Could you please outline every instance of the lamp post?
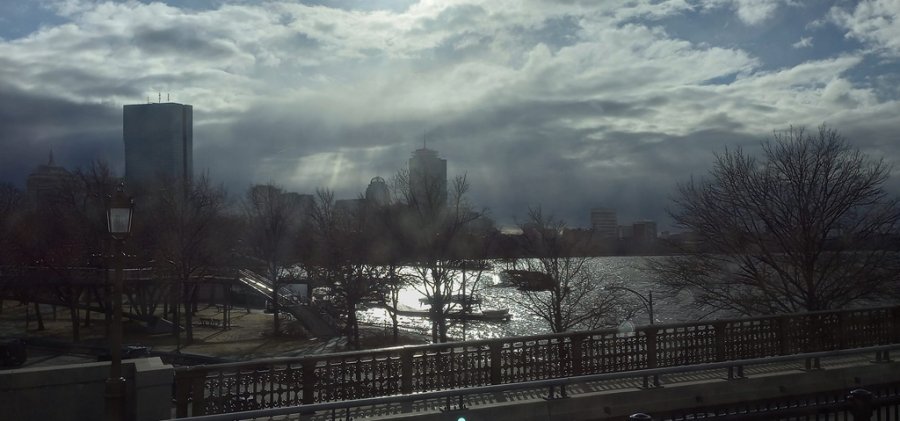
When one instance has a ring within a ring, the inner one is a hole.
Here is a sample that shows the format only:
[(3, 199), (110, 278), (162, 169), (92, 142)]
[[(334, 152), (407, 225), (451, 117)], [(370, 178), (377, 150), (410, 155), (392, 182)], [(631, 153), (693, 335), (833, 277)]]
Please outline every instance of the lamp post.
[(107, 416), (107, 421), (118, 421), (124, 419), (125, 380), (122, 376), (121, 358), (122, 340), (122, 331), (123, 257), (123, 245), (131, 230), (133, 209), (133, 200), (124, 195), (124, 186), (120, 185), (109, 201), (107, 209), (107, 219), (109, 233), (113, 240), (113, 254), (115, 261), (115, 274), (112, 292), (112, 306), (113, 312), (112, 327), (110, 331), (110, 354), (111, 358), (110, 375), (106, 382)]
[(609, 286), (608, 289), (618, 289), (627, 291), (633, 294), (639, 298), (642, 304), (648, 312), (650, 322), (650, 326), (654, 324), (653, 297), (651, 289), (646, 296), (630, 288), (622, 286)]

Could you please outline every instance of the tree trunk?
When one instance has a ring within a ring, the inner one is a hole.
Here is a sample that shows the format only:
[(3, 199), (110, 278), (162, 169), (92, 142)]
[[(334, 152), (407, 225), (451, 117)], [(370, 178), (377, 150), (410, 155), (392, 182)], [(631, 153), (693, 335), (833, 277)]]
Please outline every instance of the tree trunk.
[(69, 305), (70, 312), (70, 316), (72, 327), (72, 334), (73, 342), (80, 342), (80, 331), (79, 314), (76, 300), (70, 300), (70, 307)]
[(42, 314), (40, 309), (40, 305), (38, 302), (34, 302), (34, 304), (36, 319), (38, 323), (38, 330), (41, 331), (45, 329), (44, 326)]
[(173, 335), (175, 336), (176, 344), (176, 351), (180, 351), (181, 346), (180, 325), (179, 306), (180, 297), (178, 296), (180, 289), (180, 285), (172, 285), (170, 294), (171, 306), (170, 306), (173, 331)]
[(391, 311), (390, 313), (392, 321), (392, 325), (393, 343), (396, 345), (399, 341), (399, 333), (398, 318), (396, 312), (396, 304), (394, 304), (394, 311)]
[(279, 301), (277, 281), (273, 279), (272, 284), (272, 295), (271, 299), (273, 315), (273, 334), (277, 337), (280, 333)]
[(355, 309), (355, 305), (350, 305), (348, 309), (348, 329), (350, 344), (352, 348), (358, 350), (361, 348), (360, 345), (358, 325)]
[(184, 307), (185, 311), (184, 315), (185, 321), (185, 344), (190, 346), (193, 342), (192, 315), (193, 317), (192, 306), (192, 301), (193, 292), (186, 282), (184, 286), (185, 289), (183, 297), (184, 299)]

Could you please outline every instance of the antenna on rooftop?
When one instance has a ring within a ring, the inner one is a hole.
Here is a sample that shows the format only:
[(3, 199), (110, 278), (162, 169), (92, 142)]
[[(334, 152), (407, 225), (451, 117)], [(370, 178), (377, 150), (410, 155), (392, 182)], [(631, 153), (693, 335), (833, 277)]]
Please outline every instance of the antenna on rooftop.
[(161, 92), (158, 91), (158, 103), (161, 103)]

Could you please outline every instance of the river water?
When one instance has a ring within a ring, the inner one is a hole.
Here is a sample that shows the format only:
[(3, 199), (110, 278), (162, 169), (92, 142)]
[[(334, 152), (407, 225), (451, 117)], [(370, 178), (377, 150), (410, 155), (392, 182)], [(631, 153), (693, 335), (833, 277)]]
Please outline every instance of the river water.
[[(589, 262), (598, 287), (609, 284), (620, 284), (647, 296), (649, 290), (654, 292), (654, 316), (656, 323), (687, 321), (696, 318), (684, 307), (693, 300), (689, 293), (681, 293), (676, 296), (665, 296), (654, 275), (645, 270), (647, 260), (655, 257), (614, 256), (591, 258)], [(517, 297), (522, 297), (522, 293), (515, 288), (488, 286), (481, 289), (477, 292), (483, 298), (482, 306), (486, 308), (508, 308), (512, 319), (504, 322), (467, 321), (464, 329), (461, 321), (455, 321), (450, 330), (450, 336), (455, 339), (479, 339), (549, 333), (547, 323), (515, 301)], [(389, 327), (391, 322), (386, 310), (379, 308), (371, 308), (357, 313), (360, 319), (365, 325)], [(400, 293), (400, 305), (417, 309), (427, 310), (427, 306), (420, 303), (419, 299), (425, 296), (414, 287), (409, 285)], [(430, 330), (430, 322), (424, 318), (399, 316), (400, 324), (405, 330), (428, 334)], [(643, 325), (650, 322), (646, 310), (640, 310), (632, 318), (615, 321), (617, 327), (624, 330), (632, 329), (636, 325)], [(487, 285), (498, 283), (500, 272), (505, 269), (502, 262), (494, 262), (493, 269), (485, 271)], [(632, 301), (633, 306), (640, 307), (638, 298), (626, 292), (625, 298)]]

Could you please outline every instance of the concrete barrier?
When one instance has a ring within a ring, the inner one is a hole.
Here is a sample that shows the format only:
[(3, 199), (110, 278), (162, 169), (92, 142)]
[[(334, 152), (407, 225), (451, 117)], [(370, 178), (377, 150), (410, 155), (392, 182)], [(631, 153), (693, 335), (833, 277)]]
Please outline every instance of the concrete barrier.
[[(105, 418), (105, 382), (109, 374), (109, 362), (92, 363), (20, 369), (0, 371), (0, 418), (14, 420), (101, 420)], [(123, 374), (128, 380), (128, 388), (126, 396), (127, 420), (145, 421), (171, 418), (171, 398), (174, 373), (172, 366), (164, 364), (158, 357), (123, 360)]]

